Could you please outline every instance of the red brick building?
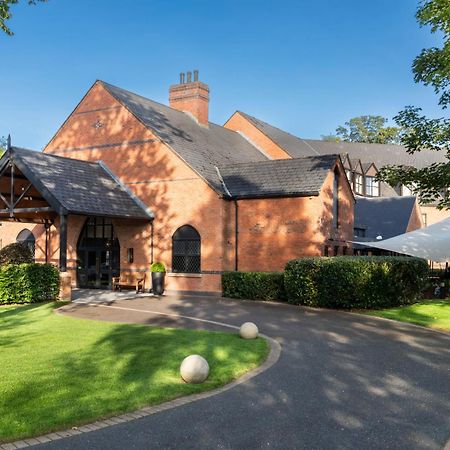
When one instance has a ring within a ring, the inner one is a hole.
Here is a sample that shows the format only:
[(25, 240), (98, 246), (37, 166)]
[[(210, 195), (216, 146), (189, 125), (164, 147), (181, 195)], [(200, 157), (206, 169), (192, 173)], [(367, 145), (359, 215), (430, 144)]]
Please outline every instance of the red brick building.
[[(168, 269), (167, 286), (169, 290), (208, 292), (220, 292), (220, 274), (227, 270), (280, 271), (289, 259), (304, 256), (347, 253), (352, 239), (354, 198), (339, 155), (306, 155), (294, 158), (253, 126), (245, 114), (234, 114), (223, 128), (208, 121), (209, 87), (194, 77), (169, 88), (170, 107), (100, 81), (96, 81), (40, 154), (12, 147), (0, 161), (0, 180), (5, 207), (0, 213), (3, 224), (0, 230), (2, 246), (20, 239), (34, 245), (36, 261), (51, 261), (70, 273), (73, 286), (108, 287), (114, 274), (132, 272), (148, 273), (151, 261), (162, 261)], [(17, 221), (35, 223), (26, 225)]]

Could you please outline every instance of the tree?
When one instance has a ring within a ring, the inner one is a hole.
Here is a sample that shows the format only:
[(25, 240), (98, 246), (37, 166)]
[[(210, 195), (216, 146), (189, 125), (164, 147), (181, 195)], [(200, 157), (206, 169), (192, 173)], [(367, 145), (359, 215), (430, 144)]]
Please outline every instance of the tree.
[[(5, 22), (9, 20), (13, 16), (10, 10), (10, 6), (19, 2), (19, 0), (0, 0), (0, 30), (4, 31), (8, 35), (12, 35), (14, 34), (11, 30), (6, 24)], [(48, 0), (27, 0), (29, 5), (35, 5), (39, 2), (44, 2)]]
[(340, 137), (337, 136), (332, 134), (328, 134), (330, 135), (322, 135), (321, 138), (323, 141), (332, 142), (337, 142), (341, 141)]
[(336, 135), (326, 136), (327, 140), (340, 140), (350, 142), (361, 142), (387, 144), (397, 144), (400, 140), (400, 129), (396, 127), (386, 126), (388, 119), (381, 116), (366, 115), (353, 118), (346, 122), (344, 126), (339, 126), (336, 130)]
[[(401, 140), (410, 154), (422, 151), (435, 151), (445, 153), (445, 161), (441, 163), (435, 163), (422, 169), (406, 166), (386, 166), (380, 172), (378, 177), (392, 185), (404, 184), (411, 188), (415, 194), (419, 195), (423, 203), (436, 202), (438, 208), (450, 209), (450, 120), (446, 117), (431, 119), (422, 114), (422, 109), (418, 107), (408, 106), (395, 117), (396, 123), (404, 129)], [(418, 22), (421, 26), (430, 26), (432, 33), (441, 32), (443, 43), (441, 47), (423, 49), (413, 62), (412, 67), (415, 82), (434, 87), (435, 92), (439, 97), (439, 104), (445, 111), (450, 102), (450, 8), (448, 0), (425, 0), (420, 2), (416, 15)]]
[(7, 143), (7, 139), (4, 137), (0, 136), (0, 155), (2, 154), (6, 151)]

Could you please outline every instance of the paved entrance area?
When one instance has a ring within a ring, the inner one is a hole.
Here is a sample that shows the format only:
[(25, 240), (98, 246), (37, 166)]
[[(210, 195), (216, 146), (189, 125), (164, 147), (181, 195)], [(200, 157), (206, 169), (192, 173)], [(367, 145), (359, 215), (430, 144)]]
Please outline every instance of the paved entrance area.
[(86, 318), (171, 326), (220, 329), (219, 325), (188, 319), (190, 317), (238, 325), (249, 320), (256, 322), (262, 332), (276, 339), (282, 345), (282, 353), (277, 363), (262, 374), (222, 394), (130, 422), (41, 445), (42, 449), (148, 449), (153, 448), (176, 449), (260, 449), (442, 449), (450, 434), (450, 336), (410, 325), (340, 312), (300, 308), (291, 306), (195, 297), (142, 297), (105, 304), (70, 304), (64, 307), (64, 314)]
[(110, 290), (90, 289), (79, 289), (77, 288), (72, 290), (72, 301), (75, 303), (111, 303), (118, 300), (125, 299), (134, 299), (144, 297), (148, 297), (151, 295), (142, 293), (136, 294), (134, 290), (114, 291)]

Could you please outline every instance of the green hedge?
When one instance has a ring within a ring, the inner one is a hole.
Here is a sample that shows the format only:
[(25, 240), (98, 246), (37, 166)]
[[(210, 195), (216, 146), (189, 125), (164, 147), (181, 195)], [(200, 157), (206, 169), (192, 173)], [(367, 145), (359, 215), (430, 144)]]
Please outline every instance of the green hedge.
[(226, 272), (222, 274), (222, 289), (224, 297), (259, 300), (285, 300), (286, 296), (284, 288), (284, 277), (283, 273), (247, 272)]
[(38, 264), (33, 263), (29, 264), (7, 265), (0, 267), (0, 304), (17, 303), (31, 303), (57, 299), (59, 294), (59, 272), (56, 267), (49, 264)]
[(392, 307), (411, 303), (419, 299), (426, 286), (428, 274), (428, 265), (425, 260), (407, 257), (320, 257), (316, 258), (306, 258), (290, 261), (285, 267), (285, 285), (288, 303), (321, 307), (338, 308), (381, 308)]

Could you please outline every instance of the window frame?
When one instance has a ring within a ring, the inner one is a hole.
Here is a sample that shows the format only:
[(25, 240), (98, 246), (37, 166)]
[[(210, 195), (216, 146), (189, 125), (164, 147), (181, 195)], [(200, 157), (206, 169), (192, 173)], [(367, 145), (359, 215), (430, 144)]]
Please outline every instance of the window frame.
[[(179, 227), (172, 235), (172, 273), (181, 274), (201, 274), (201, 236), (196, 228), (189, 224), (186, 224)], [(187, 248), (187, 243), (196, 243), (192, 248), (198, 248), (198, 252), (189, 252)], [(184, 251), (179, 251), (176, 247), (183, 247), (177, 243), (183, 242), (185, 247)], [(195, 266), (196, 270), (192, 270), (189, 266)], [(184, 233), (186, 234), (184, 237), (180, 236)]]
[(375, 180), (375, 177), (371, 176), (365, 176), (364, 184), (365, 186), (365, 195), (368, 196), (375, 197), (379, 197), (380, 195), (380, 186), (379, 182)]
[[(33, 259), (34, 261), (36, 257), (36, 255), (35, 257), (36, 245), (36, 239), (32, 231), (27, 228), (24, 228), (17, 234), (16, 239), (16, 243), (19, 243), (27, 247), (32, 255)], [(27, 236), (24, 238), (22, 237)]]
[[(358, 194), (363, 195), (364, 191), (364, 175), (357, 172), (355, 172), (354, 179), (355, 193)], [(359, 181), (360, 179), (360, 183)]]

